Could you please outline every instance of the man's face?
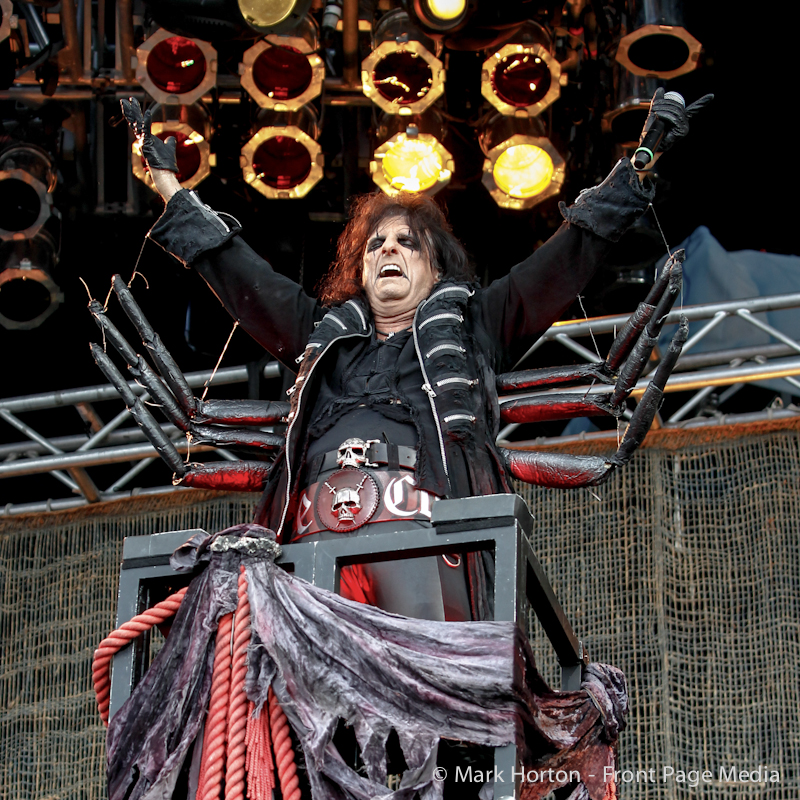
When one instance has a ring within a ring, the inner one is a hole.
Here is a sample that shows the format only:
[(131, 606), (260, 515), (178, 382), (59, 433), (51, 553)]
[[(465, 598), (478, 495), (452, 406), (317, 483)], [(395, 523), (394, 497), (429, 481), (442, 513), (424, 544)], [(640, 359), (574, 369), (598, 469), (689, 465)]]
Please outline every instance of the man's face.
[(373, 312), (383, 316), (393, 316), (416, 309), (417, 305), (429, 295), (438, 278), (425, 249), (412, 233), (404, 215), (384, 219), (368, 238), (363, 260), (362, 281), (364, 289)]

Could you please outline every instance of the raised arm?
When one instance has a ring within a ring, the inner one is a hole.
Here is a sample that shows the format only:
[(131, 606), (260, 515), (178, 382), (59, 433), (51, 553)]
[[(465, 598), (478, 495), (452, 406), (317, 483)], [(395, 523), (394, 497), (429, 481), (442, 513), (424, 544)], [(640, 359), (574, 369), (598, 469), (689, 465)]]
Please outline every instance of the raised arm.
[(214, 211), (203, 203), (194, 192), (183, 189), (178, 181), (174, 137), (163, 141), (152, 134), (149, 110), (143, 114), (137, 100), (121, 101), (123, 111), (131, 129), (139, 141), (157, 190), (166, 203), (165, 211), (147, 236), (186, 265), (195, 268), (211, 288), (234, 319), (277, 359), (293, 371), (297, 370), (296, 358), (302, 353), (315, 321), (321, 318), (322, 312), (315, 300), (307, 295), (299, 284), (277, 273), (238, 236), (242, 228), (234, 218)]

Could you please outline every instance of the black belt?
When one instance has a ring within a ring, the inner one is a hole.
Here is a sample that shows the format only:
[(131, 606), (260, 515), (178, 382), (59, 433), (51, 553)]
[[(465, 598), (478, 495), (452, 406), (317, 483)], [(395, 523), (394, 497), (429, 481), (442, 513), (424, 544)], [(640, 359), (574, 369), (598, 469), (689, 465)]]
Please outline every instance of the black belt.
[[(415, 448), (387, 443), (377, 442), (379, 443), (371, 443), (367, 453), (369, 464), (363, 465), (368, 467), (374, 465), (385, 466), (390, 470), (396, 470), (400, 468), (414, 470), (417, 458), (417, 452)], [(317, 456), (312, 460), (308, 473), (308, 482), (312, 483), (316, 481), (319, 475), (339, 468), (338, 459), (338, 449)]]

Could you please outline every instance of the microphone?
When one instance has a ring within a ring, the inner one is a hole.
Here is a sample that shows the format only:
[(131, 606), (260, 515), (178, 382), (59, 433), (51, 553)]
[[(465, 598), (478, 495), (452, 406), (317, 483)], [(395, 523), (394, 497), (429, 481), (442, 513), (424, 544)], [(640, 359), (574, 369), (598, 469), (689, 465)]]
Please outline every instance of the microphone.
[[(664, 120), (651, 112), (639, 145), (634, 153), (632, 161), (634, 168), (638, 171), (644, 170), (654, 159), (655, 153), (663, 138), (666, 131)], [(663, 99), (679, 103), (681, 107), (685, 108), (685, 100), (678, 92), (670, 91), (665, 94)]]

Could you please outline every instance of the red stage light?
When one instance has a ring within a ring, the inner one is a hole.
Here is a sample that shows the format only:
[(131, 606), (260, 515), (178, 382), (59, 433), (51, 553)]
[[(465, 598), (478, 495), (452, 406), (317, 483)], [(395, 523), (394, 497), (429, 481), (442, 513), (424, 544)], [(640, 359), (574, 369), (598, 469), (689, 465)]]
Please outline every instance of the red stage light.
[[(176, 151), (178, 170), (177, 177), (179, 182), (183, 184), (195, 176), (199, 169), (202, 161), (202, 155), (198, 146), (190, 137), (180, 131), (168, 130), (163, 130), (156, 134), (163, 142), (173, 136), (176, 140)], [(142, 167), (146, 170), (146, 163), (142, 156)]]
[(391, 103), (406, 105), (417, 102), (429, 92), (433, 81), (433, 75), (430, 65), (422, 58), (412, 51), (405, 50), (389, 53), (375, 65), (372, 75), (373, 82), (379, 93)]
[(200, 48), (193, 40), (177, 36), (172, 36), (154, 46), (147, 61), (147, 71), (154, 84), (161, 90), (170, 94), (184, 94), (197, 88), (206, 76), (206, 60)]
[(310, 152), (302, 143), (293, 138), (286, 136), (276, 136), (262, 143), (256, 150), (253, 156), (253, 168), (258, 179), (275, 189), (291, 189), (301, 184), (310, 174), (312, 163)]
[(268, 97), (277, 100), (293, 99), (304, 93), (311, 84), (313, 73), (311, 65), (307, 57), (294, 47), (282, 46), (272, 46), (262, 52), (253, 62), (253, 80), (260, 91)]
[(505, 56), (492, 73), (492, 84), (498, 96), (505, 102), (517, 108), (529, 107), (539, 102), (549, 91), (552, 79), (549, 67), (545, 60), (532, 53), (522, 53)]

